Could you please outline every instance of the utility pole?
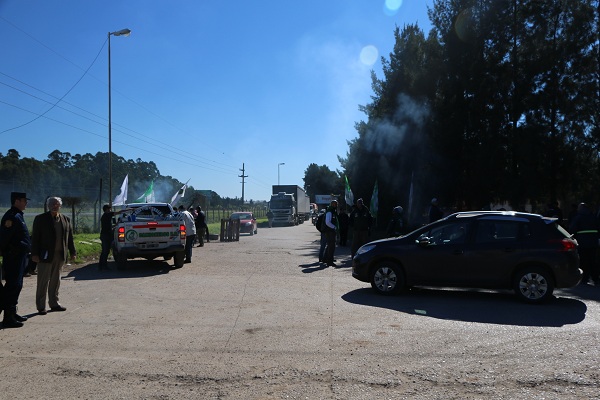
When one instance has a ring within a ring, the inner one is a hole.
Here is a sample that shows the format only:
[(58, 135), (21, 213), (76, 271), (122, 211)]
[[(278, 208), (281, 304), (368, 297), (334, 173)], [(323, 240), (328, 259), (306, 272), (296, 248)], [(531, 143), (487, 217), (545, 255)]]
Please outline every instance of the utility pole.
[(239, 175), (240, 178), (242, 178), (242, 194), (241, 196), (242, 206), (243, 208), (244, 202), (244, 186), (245, 182), (244, 179), (248, 177), (248, 176), (244, 174), (245, 172), (245, 165), (243, 162), (243, 166), (242, 169), (239, 170), (242, 171), (242, 175)]

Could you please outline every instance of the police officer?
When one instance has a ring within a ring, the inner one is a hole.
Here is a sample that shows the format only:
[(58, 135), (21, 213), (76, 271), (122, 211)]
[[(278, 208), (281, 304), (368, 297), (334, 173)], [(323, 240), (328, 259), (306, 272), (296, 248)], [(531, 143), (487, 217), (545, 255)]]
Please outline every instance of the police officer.
[(17, 314), (17, 309), (18, 299), (23, 286), (23, 276), (28, 264), (28, 256), (31, 250), (31, 240), (29, 232), (24, 220), (23, 213), (27, 205), (28, 200), (26, 193), (18, 192), (12, 192), (10, 197), (12, 206), (4, 215), (0, 224), (0, 247), (3, 257), (3, 273), (5, 281), (2, 297), (2, 307), (4, 311), (3, 328), (9, 328), (22, 327), (27, 318)]

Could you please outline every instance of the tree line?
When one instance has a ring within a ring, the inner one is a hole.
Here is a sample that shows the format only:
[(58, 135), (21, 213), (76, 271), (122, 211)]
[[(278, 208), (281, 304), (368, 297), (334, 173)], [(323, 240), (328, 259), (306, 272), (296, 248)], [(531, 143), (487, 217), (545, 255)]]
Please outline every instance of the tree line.
[[(427, 12), (433, 28), (427, 34), (415, 23), (394, 30), (395, 44), (388, 58), (382, 57), (383, 73), (381, 79), (372, 72), (372, 102), (360, 107), (367, 119), (356, 123), (357, 137), (349, 142), (347, 154), (339, 159), (343, 170), (337, 172), (335, 191), (343, 193), (343, 175), (348, 176), (354, 195), (369, 200), (377, 180), (381, 213), (389, 216), (394, 205), (411, 206), (411, 218), (421, 213), (433, 197), (438, 197), (443, 205), (456, 210), (489, 208), (492, 204), (508, 204), (513, 209), (543, 212), (548, 202), (559, 201), (563, 208), (582, 201), (598, 204), (599, 148), (600, 50), (599, 46), (600, 0), (436, 0)], [(315, 168), (308, 167), (305, 184), (313, 185), (308, 173)]]
[[(6, 155), (0, 153), (0, 193), (6, 193), (0, 200), (6, 208), (10, 202), (9, 192), (14, 191), (25, 192), (31, 200), (29, 207), (42, 207), (47, 196), (58, 196), (80, 205), (98, 208), (103, 204), (108, 202), (108, 152), (99, 152), (94, 155), (87, 153), (83, 155), (53, 150), (44, 161), (31, 158), (22, 158), (16, 149), (9, 149)], [(132, 201), (146, 191), (153, 180), (156, 200), (162, 202), (169, 202), (173, 195), (185, 184), (170, 176), (162, 176), (154, 161), (147, 162), (140, 159), (128, 160), (113, 153), (112, 158), (112, 193), (113, 197), (119, 194), (121, 185), (125, 176), (129, 175), (128, 201)], [(245, 207), (240, 198), (221, 197), (213, 191), (196, 190), (191, 186), (186, 189), (185, 198), (175, 205), (195, 206), (199, 205), (203, 207), (232, 209)]]

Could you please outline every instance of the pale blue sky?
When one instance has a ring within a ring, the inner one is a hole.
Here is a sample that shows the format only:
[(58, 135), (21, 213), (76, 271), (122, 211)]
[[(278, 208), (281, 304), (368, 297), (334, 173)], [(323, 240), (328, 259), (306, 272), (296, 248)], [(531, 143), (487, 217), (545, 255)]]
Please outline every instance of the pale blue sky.
[[(281, 183), (303, 185), (304, 172), (311, 162), (339, 170), (338, 155), (346, 156), (347, 141), (356, 137), (355, 123), (365, 118), (357, 106), (369, 103), (372, 96), (370, 70), (381, 76), (380, 56), (388, 57), (394, 44), (394, 27), (416, 22), (428, 33), (430, 26), (426, 13), (433, 0), (307, 0), (296, 2), (259, 0), (253, 1), (184, 0), (178, 1), (136, 0), (0, 0), (0, 153), (15, 147), (23, 157), (45, 158), (55, 149), (73, 154), (108, 152), (108, 66), (107, 33), (129, 28), (132, 32), (129, 37), (111, 37), (112, 103), (112, 152), (127, 159), (154, 161), (163, 175), (170, 175), (199, 189), (210, 189), (222, 196), (241, 197), (241, 164), (246, 168), (245, 199), (266, 200), (278, 178), (278, 163)], [(120, 186), (124, 176), (114, 176), (115, 186)]]

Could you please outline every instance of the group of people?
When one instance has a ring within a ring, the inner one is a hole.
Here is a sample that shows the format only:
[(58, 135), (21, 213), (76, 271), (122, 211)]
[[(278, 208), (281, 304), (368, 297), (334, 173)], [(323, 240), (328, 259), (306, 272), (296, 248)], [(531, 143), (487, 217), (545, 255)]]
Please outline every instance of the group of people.
[(335, 262), (334, 255), (337, 237), (339, 236), (339, 242), (340, 246), (347, 246), (348, 232), (352, 230), (351, 255), (353, 258), (358, 249), (367, 242), (371, 232), (373, 222), (373, 218), (368, 207), (365, 206), (362, 198), (357, 200), (356, 205), (353, 206), (349, 214), (344, 210), (338, 211), (338, 203), (335, 199), (331, 202), (323, 216), (317, 219), (316, 223), (321, 233), (321, 238), (319, 254), (319, 262), (325, 263), (329, 266), (335, 266)]
[(0, 311), (4, 312), (2, 324), (4, 328), (13, 328), (22, 327), (28, 318), (17, 313), (19, 297), (23, 287), (23, 278), (30, 260), (37, 264), (36, 306), (39, 315), (46, 315), (48, 311), (46, 307), (46, 298), (51, 311), (59, 312), (67, 309), (59, 303), (60, 274), (63, 266), (67, 261), (69, 254), (73, 260), (77, 255), (73, 239), (73, 230), (70, 219), (60, 212), (62, 201), (60, 197), (49, 197), (46, 201), (46, 207), (47, 211), (35, 217), (31, 235), (24, 220), (24, 212), (30, 199), (22, 192), (12, 192), (10, 196), (11, 207), (4, 215), (0, 224), (0, 249), (3, 258), (2, 269), (2, 277), (6, 284), (0, 284), (0, 298), (1, 304)]

